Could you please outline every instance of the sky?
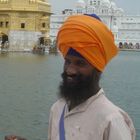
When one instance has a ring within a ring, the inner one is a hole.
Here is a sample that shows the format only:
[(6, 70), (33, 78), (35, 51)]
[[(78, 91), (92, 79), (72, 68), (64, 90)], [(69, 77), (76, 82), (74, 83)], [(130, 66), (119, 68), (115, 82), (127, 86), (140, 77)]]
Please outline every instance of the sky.
[[(116, 4), (116, 5), (124, 10), (126, 14), (135, 15), (140, 15), (140, 0), (113, 0)], [(78, 0), (48, 0), (48, 1), (52, 6), (52, 12), (55, 13), (61, 13), (62, 10), (69, 8), (73, 9), (74, 5), (75, 7), (75, 2)]]

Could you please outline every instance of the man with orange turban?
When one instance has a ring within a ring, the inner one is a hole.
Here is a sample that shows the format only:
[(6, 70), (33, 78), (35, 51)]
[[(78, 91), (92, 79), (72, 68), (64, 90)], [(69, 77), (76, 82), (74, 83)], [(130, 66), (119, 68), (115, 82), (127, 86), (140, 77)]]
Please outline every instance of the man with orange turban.
[[(60, 29), (57, 36), (57, 45), (65, 60), (64, 69), (62, 76), (63, 80), (60, 86), (60, 92), (59, 94), (61, 98), (52, 106), (50, 114), (49, 127), (48, 136), (48, 140), (135, 140), (135, 130), (132, 122), (129, 116), (121, 109), (108, 100), (99, 84), (100, 76), (108, 62), (117, 54), (117, 48), (114, 43), (114, 39), (113, 35), (109, 29), (105, 26), (97, 15), (93, 14), (94, 15), (80, 15), (70, 16), (64, 23)], [(7, 140), (13, 140), (12, 137), (7, 137)]]
[(57, 43), (58, 47), (62, 53), (64, 57), (65, 57), (69, 49), (69, 48), (73, 48), (76, 52), (80, 53), (88, 62), (99, 70), (102, 71), (106, 65), (110, 60), (113, 57), (117, 54), (117, 50), (118, 50), (114, 43), (114, 38), (112, 32), (99, 20), (97, 20), (97, 19), (87, 15), (82, 15), (78, 16), (73, 16), (67, 19), (67, 20), (60, 29), (57, 38)]
[(61, 98), (53, 105), (51, 109), (50, 116), (48, 136), (48, 140), (135, 140), (135, 130), (132, 122), (129, 116), (121, 109), (108, 100), (104, 93), (103, 89), (99, 85), (100, 76), (108, 62), (116, 55), (118, 50), (114, 42), (114, 38), (112, 32), (105, 26), (97, 15), (94, 14), (90, 15), (78, 15), (70, 16), (64, 23), (60, 29), (57, 36), (57, 45), (65, 60), (64, 67), (64, 72), (62, 73), (62, 77), (63, 81), (60, 85), (60, 90), (59, 94)]

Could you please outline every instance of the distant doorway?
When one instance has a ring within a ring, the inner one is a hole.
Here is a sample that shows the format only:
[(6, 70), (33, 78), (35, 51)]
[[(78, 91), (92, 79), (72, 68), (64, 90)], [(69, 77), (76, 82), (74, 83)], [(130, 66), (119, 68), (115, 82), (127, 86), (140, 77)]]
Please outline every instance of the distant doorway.
[(4, 34), (6, 33), (1, 33), (1, 49), (5, 49), (9, 48), (9, 44), (8, 35)]

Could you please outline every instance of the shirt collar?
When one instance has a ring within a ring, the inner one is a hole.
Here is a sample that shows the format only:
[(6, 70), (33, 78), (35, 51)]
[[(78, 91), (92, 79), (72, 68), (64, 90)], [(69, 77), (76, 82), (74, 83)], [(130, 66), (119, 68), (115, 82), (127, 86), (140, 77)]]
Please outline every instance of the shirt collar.
[(86, 110), (91, 103), (95, 100), (101, 95), (105, 93), (104, 92), (102, 88), (101, 88), (96, 95), (95, 95), (91, 97), (81, 104), (76, 107), (70, 111), (68, 111), (68, 105), (66, 105), (65, 112), (65, 117), (66, 117), (73, 114), (82, 112), (86, 111)]

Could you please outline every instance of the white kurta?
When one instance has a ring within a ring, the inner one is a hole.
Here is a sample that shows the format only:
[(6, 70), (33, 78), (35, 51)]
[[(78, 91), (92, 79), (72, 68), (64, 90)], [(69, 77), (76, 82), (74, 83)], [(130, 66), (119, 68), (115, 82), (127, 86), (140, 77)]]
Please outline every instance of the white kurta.
[[(66, 106), (64, 120), (65, 134), (66, 140), (135, 140), (135, 130), (132, 122), (129, 116), (123, 110), (116, 106), (111, 102), (110, 102), (104, 94), (103, 90), (102, 89), (95, 95), (90, 98), (85, 102), (70, 111), (69, 112)], [(52, 106), (50, 114), (49, 128), (48, 135), (48, 140), (59, 140), (59, 122), (61, 114), (65, 104), (66, 104), (64, 100), (60, 99)]]

